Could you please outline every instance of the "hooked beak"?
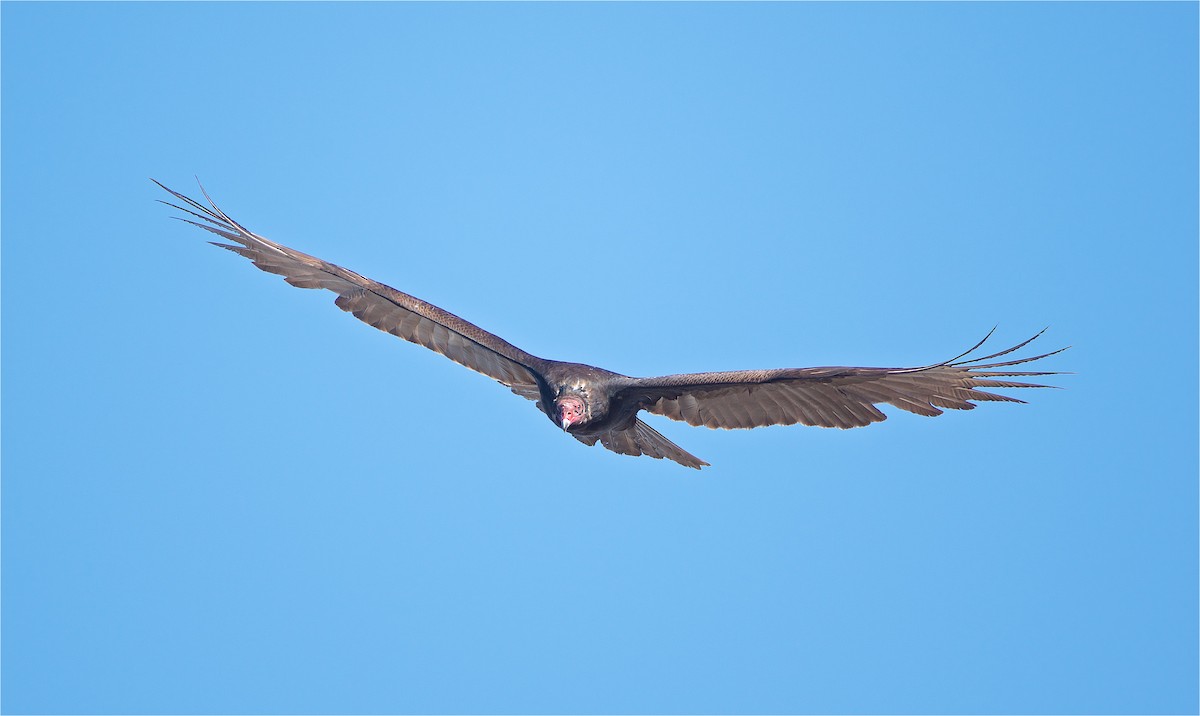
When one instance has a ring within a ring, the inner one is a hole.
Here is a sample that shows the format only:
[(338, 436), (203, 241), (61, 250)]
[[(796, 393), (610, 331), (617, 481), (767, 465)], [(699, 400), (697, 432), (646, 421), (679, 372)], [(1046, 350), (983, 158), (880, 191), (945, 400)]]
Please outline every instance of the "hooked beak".
[(568, 428), (571, 422), (568, 417), (562, 417), (561, 426), (564, 431)]

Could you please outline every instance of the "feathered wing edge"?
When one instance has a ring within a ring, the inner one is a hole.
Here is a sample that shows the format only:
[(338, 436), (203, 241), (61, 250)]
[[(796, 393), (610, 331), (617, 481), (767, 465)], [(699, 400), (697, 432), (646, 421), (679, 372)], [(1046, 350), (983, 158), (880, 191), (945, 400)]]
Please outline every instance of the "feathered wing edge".
[(992, 333), (964, 353), (948, 361), (915, 368), (878, 368), (830, 367), (693, 374), (637, 379), (626, 397), (639, 400), (646, 411), (698, 426), (733, 429), (799, 423), (812, 426), (846, 428), (861, 427), (887, 418), (875, 405), (885, 403), (906, 411), (927, 416), (940, 415), (944, 409), (972, 410), (976, 405), (971, 401), (1025, 402), (1014, 397), (990, 392), (982, 388), (1034, 388), (1053, 387), (1006, 378), (1057, 375), (1060, 371), (1019, 371), (1010, 368), (1055, 355), (1066, 348), (1030, 357), (986, 363), (1019, 350), (1041, 335), (1044, 331), (1006, 350), (975, 358), (966, 358), (985, 343)]
[(204, 189), (200, 187), (210, 208), (151, 179), (160, 187), (186, 205), (182, 206), (166, 201), (158, 201), (198, 219), (177, 218), (235, 243), (209, 242), (249, 259), (261, 270), (282, 275), (289, 284), (302, 288), (327, 289), (337, 294), (336, 305), (369, 325), (435, 351), (460, 364), (497, 380), (523, 397), (537, 400), (538, 389), (534, 371), (541, 360), (519, 349), (496, 336), (440, 308), (344, 268), (271, 241), (248, 230), (219, 209)]

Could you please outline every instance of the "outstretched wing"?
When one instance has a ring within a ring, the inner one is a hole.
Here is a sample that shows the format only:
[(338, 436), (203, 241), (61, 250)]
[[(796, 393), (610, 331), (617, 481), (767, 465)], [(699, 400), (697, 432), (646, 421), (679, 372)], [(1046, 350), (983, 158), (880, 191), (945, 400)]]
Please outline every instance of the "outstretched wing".
[(337, 294), (336, 305), (373, 327), (426, 347), (466, 367), (493, 378), (512, 389), (517, 394), (534, 400), (538, 398), (537, 372), (544, 361), (461, 318), (424, 301), (336, 265), (276, 243), (249, 231), (220, 210), (205, 192), (210, 208), (154, 181), (186, 206), (165, 202), (161, 202), (200, 220), (179, 218), (234, 243), (210, 242), (247, 258), (264, 271), (282, 275), (287, 283), (301, 288), (326, 289)]
[(1042, 332), (1012, 348), (979, 358), (964, 359), (990, 338), (990, 334), (964, 354), (945, 362), (917, 368), (828, 367), (704, 373), (639, 379), (622, 393), (621, 398), (638, 402), (647, 411), (698, 426), (729, 429), (792, 424), (844, 428), (860, 427), (887, 419), (876, 405), (885, 403), (918, 415), (939, 416), (945, 408), (966, 410), (976, 407), (972, 401), (1025, 402), (1011, 397), (981, 390), (985, 388), (1038, 388), (1047, 386), (1007, 379), (1012, 377), (1056, 375), (1056, 371), (1015, 371), (1010, 368), (1059, 353), (1063, 349), (1036, 356), (991, 363), (984, 362), (1013, 353), (1040, 336)]

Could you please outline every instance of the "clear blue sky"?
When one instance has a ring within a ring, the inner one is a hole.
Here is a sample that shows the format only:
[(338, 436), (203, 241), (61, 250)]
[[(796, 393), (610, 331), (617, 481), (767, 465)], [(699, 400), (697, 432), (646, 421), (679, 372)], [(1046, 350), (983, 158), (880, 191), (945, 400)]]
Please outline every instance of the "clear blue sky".
[[(1197, 709), (1197, 4), (3, 4), (3, 709), (6, 713), (361, 712), (819, 712), (1194, 713)], [(193, 193), (197, 174), (224, 209), (254, 230), (435, 302), (537, 354), (636, 374), (814, 365), (914, 365), (951, 357), (998, 324), (998, 348), (1051, 325), (1040, 347), (1075, 346), (1047, 363), (1066, 389), (1023, 394), (1030, 405), (993, 404), (932, 419), (894, 412), (889, 422), (852, 432), (799, 427), (723, 432), (653, 418), (654, 426), (714, 466), (702, 472), (582, 446), (495, 382), (350, 319), (325, 294), (298, 290), (205, 243), (200, 231), (171, 220), (148, 176)], [(574, 295), (555, 287), (564, 272), (586, 288)]]

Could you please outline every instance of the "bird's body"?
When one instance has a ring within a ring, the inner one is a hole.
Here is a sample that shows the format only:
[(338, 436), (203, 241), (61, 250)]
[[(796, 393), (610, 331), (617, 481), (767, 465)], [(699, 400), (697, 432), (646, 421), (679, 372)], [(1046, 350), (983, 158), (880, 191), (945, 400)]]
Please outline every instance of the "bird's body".
[(915, 414), (934, 416), (944, 408), (971, 409), (974, 401), (1023, 401), (979, 389), (1046, 387), (1007, 379), (1012, 377), (1052, 375), (1050, 371), (1012, 371), (1012, 366), (1032, 362), (1057, 352), (993, 363), (982, 363), (1017, 351), (1034, 338), (992, 355), (965, 360), (983, 341), (955, 359), (917, 368), (828, 367), (720, 372), (636, 378), (588, 365), (539, 358), (443, 309), (341, 267), (278, 244), (246, 230), (209, 201), (211, 208), (158, 184), (187, 206), (166, 203), (200, 220), (182, 219), (235, 243), (213, 243), (248, 258), (261, 270), (282, 275), (294, 287), (332, 290), (338, 307), (372, 326), (435, 351), (471, 369), (495, 379), (519, 395), (534, 401), (552, 422), (588, 446), (598, 443), (619, 454), (665, 458), (696, 469), (708, 464), (676, 446), (638, 418), (640, 410), (711, 428), (741, 428), (797, 424), (842, 428), (861, 427), (887, 418), (875, 405), (886, 403)]

